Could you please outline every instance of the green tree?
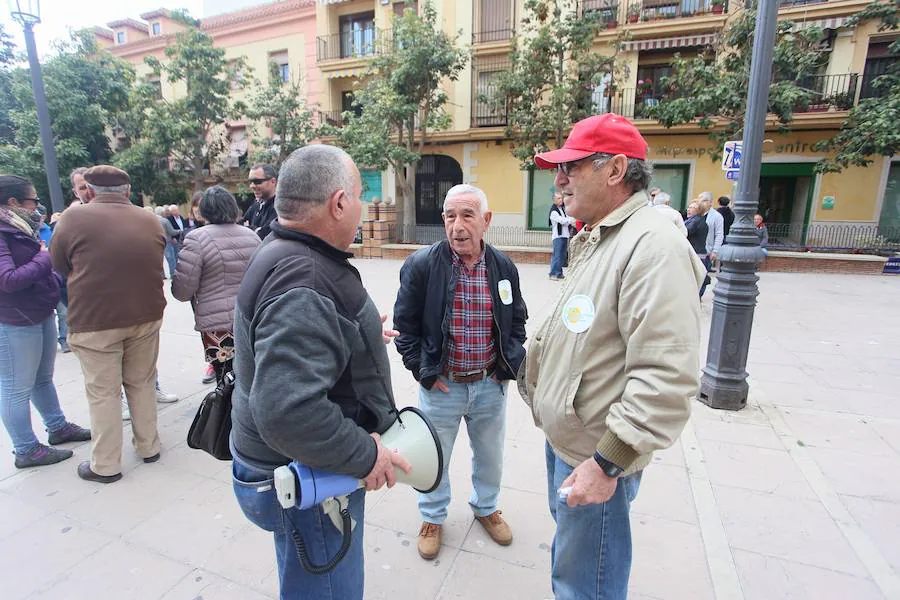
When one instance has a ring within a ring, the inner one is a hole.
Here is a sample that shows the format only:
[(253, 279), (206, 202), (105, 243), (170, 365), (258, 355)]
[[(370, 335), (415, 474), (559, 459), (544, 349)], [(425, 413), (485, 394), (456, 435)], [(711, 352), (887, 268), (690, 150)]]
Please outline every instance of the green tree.
[[(712, 160), (718, 160), (724, 140), (741, 139), (743, 134), (756, 15), (756, 10), (742, 9), (728, 24), (715, 50), (692, 58), (684, 58), (676, 54), (672, 75), (662, 80), (664, 91), (658, 106), (651, 108), (649, 114), (667, 128), (693, 122), (709, 132), (709, 137), (716, 142)], [(804, 110), (820, 96), (815, 87), (816, 76), (828, 60), (828, 54), (817, 49), (823, 35), (820, 27), (800, 29), (791, 21), (778, 22), (772, 70), (773, 82), (769, 88), (768, 111), (774, 116), (781, 131), (788, 131), (795, 110)]]
[(5, 31), (2, 23), (0, 23), (0, 144), (14, 144), (14, 128), (10, 116), (10, 112), (15, 106), (11, 91), (12, 87), (12, 76), (15, 47), (10, 37)]
[(277, 63), (270, 62), (269, 75), (267, 83), (256, 88), (249, 98), (246, 116), (269, 131), (270, 135), (258, 138), (255, 144), (254, 161), (280, 164), (295, 150), (307, 144), (317, 136), (313, 113), (305, 101), (305, 90), (300, 80), (282, 81)]
[[(144, 162), (158, 165), (165, 158), (171, 170), (162, 180), (198, 190), (202, 188), (211, 168), (227, 146), (225, 121), (240, 117), (245, 107), (231, 98), (231, 90), (243, 87), (243, 81), (237, 74), (248, 70), (243, 58), (227, 62), (224, 49), (215, 47), (211, 37), (194, 26), (176, 34), (175, 43), (165, 49), (165, 59), (161, 61), (155, 57), (144, 58), (154, 76), (185, 91), (171, 100), (161, 96), (159, 86), (147, 79), (134, 89), (132, 113), (125, 119), (130, 149), (120, 160), (120, 164)], [(157, 177), (141, 183), (149, 187), (135, 190), (156, 196)]]
[[(112, 153), (106, 131), (115, 125), (117, 115), (127, 108), (129, 91), (135, 74), (130, 65), (98, 49), (92, 35), (78, 31), (68, 40), (56, 46), (55, 52), (42, 67), (48, 107), (63, 188), (69, 190), (68, 173), (77, 166), (86, 166), (109, 161)], [(0, 119), (0, 171), (15, 172), (32, 178), (40, 195), (47, 195), (41, 141), (29, 70), (21, 68), (12, 69), (0, 67), (0, 97), (4, 115)]]
[(339, 143), (345, 147), (358, 164), (377, 169), (392, 167), (397, 175), (398, 199), (398, 220), (400, 225), (415, 223), (415, 170), (430, 132), (446, 129), (450, 124), (450, 116), (443, 110), (449, 97), (440, 87), (443, 80), (456, 81), (468, 58), (467, 52), (458, 46), (459, 33), (451, 36), (440, 29), (433, 3), (429, 0), (421, 8), (421, 17), (408, 7), (402, 15), (394, 18), (392, 42), (382, 43), (381, 52), (372, 62), (363, 79), (362, 87), (354, 93), (354, 106), (359, 112), (344, 112), (345, 125), (337, 131)]
[(491, 86), (494, 91), (488, 96), (480, 96), (479, 101), (485, 102), (495, 110), (507, 113), (506, 135), (512, 142), (512, 153), (524, 167), (532, 166), (534, 154), (549, 149), (549, 143), (561, 148), (572, 123), (595, 113), (591, 96), (598, 87), (612, 94), (617, 81), (627, 74), (627, 69), (618, 56), (620, 39), (613, 43), (612, 54), (605, 55), (594, 51), (594, 41), (605, 24), (603, 11), (589, 11), (579, 14), (576, 3), (570, 0), (526, 0), (521, 32), (514, 37), (509, 69), (492, 78)]
[[(897, 58), (884, 74), (876, 78), (872, 85), (877, 91), (877, 97), (861, 99), (857, 106), (852, 108), (837, 134), (827, 141), (817, 144), (816, 150), (837, 151), (833, 156), (816, 164), (817, 172), (838, 172), (850, 166), (869, 166), (873, 156), (892, 156), (900, 153), (900, 68), (900, 40), (896, 40), (888, 48), (890, 55)], [(900, 30), (900, 0), (876, 0), (852, 18), (848, 24), (853, 26), (872, 20), (880, 21), (878, 30), (882, 32)]]

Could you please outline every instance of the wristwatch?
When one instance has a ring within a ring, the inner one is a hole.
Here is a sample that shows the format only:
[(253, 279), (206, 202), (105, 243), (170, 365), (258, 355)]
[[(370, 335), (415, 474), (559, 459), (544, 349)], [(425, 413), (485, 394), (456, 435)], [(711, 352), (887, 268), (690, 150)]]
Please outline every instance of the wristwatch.
[(624, 471), (622, 468), (603, 457), (599, 451), (595, 451), (593, 457), (604, 473), (606, 475), (611, 478), (615, 478), (621, 475)]

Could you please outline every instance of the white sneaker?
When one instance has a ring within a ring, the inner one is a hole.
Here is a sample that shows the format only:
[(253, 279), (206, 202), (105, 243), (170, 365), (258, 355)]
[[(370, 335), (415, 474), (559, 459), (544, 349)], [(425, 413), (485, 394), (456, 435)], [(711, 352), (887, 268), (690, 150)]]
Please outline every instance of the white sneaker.
[(165, 404), (172, 403), (179, 401), (179, 397), (173, 394), (169, 394), (157, 387), (156, 392), (156, 398), (157, 402)]
[(131, 417), (129, 408), (124, 392), (122, 392), (120, 396), (121, 401), (122, 413), (122, 421), (130, 421)]

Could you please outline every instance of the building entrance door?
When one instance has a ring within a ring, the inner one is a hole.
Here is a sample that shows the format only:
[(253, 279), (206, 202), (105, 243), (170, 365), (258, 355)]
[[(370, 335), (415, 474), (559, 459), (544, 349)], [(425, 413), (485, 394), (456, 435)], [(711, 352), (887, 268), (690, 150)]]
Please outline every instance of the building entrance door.
[(443, 202), (447, 192), (452, 187), (462, 183), (462, 170), (458, 162), (450, 156), (442, 155), (423, 155), (420, 160), (417, 167), (415, 180), (416, 212), (416, 223), (422, 225), (438, 225), (442, 223), (441, 215)]
[(780, 163), (776, 164), (763, 164), (761, 173), (758, 211), (766, 223), (769, 231), (770, 244), (799, 246), (805, 243), (812, 205), (812, 195), (814, 184), (813, 164), (809, 163)]

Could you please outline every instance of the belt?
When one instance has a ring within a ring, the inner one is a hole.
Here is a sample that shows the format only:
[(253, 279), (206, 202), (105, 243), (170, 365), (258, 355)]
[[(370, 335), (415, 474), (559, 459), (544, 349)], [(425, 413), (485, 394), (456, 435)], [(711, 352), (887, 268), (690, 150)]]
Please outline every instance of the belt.
[(456, 383), (470, 383), (480, 381), (490, 376), (494, 373), (495, 367), (491, 365), (491, 367), (477, 371), (459, 372), (448, 371), (446, 375), (449, 381)]

